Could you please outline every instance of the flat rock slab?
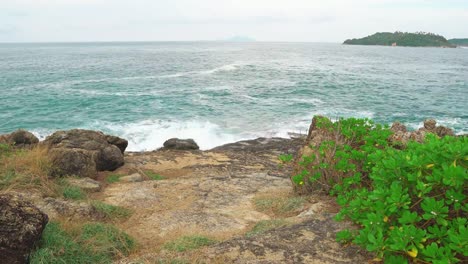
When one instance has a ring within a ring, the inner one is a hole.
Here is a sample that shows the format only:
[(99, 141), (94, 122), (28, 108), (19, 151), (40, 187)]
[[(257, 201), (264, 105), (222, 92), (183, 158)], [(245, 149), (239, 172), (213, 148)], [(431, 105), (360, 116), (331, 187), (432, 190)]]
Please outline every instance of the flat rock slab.
[(256, 264), (278, 264), (289, 263), (294, 264), (299, 263), (322, 264), (351, 263), (367, 263), (369, 257), (365, 255), (359, 247), (354, 246), (344, 247), (335, 242), (335, 233), (343, 228), (343, 223), (338, 223), (332, 219), (332, 214), (321, 218), (311, 219), (295, 225), (278, 228), (250, 238), (245, 237), (241, 237), (229, 240), (216, 245), (208, 249), (205, 254), (207, 259), (215, 259), (222, 255), (227, 263), (234, 263), (245, 264), (249, 263)]
[[(334, 233), (344, 224), (334, 222), (331, 217), (323, 218), (322, 207), (331, 206), (316, 201), (303, 207), (296, 215), (287, 219), (292, 226), (285, 227), (246, 239), (244, 234), (260, 221), (272, 219), (272, 215), (257, 210), (254, 204), (254, 197), (266, 194), (281, 197), (293, 191), (289, 177), (293, 168), (280, 165), (278, 158), (279, 154), (296, 153), (304, 143), (304, 139), (282, 139), (277, 138), (244, 141), (222, 146), (209, 151), (186, 151), (164, 150), (142, 153), (129, 153), (125, 158), (125, 165), (114, 173), (126, 175), (137, 172), (145, 173), (149, 171), (162, 176), (163, 180), (111, 184), (95, 197), (107, 203), (129, 208), (135, 213), (118, 226), (137, 239), (142, 248), (137, 255), (127, 259), (122, 259), (117, 263), (158, 263), (173, 259), (188, 259), (188, 263), (193, 263), (199, 256), (202, 263), (362, 263), (368, 259), (356, 254), (356, 248), (342, 248), (335, 240)], [(200, 251), (184, 253), (172, 253), (158, 250), (163, 243), (184, 235), (201, 234), (224, 242)], [(192, 253), (198, 256), (194, 258)]]
[(85, 178), (74, 178), (68, 179), (68, 183), (71, 185), (78, 187), (85, 191), (90, 192), (97, 192), (101, 190), (101, 186), (102, 187), (100, 182), (87, 177)]

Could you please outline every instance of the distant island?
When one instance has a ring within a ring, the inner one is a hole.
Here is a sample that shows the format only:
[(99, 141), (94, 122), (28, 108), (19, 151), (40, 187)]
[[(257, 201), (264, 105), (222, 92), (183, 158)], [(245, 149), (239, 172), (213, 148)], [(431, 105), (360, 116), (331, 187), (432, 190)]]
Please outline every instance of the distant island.
[(460, 38), (456, 39), (449, 39), (448, 41), (452, 44), (459, 46), (461, 46), (468, 47), (468, 38)]
[(451, 43), (444, 37), (433, 33), (421, 32), (414, 33), (402, 32), (397, 31), (393, 33), (389, 32), (379, 32), (369, 36), (363, 38), (355, 39), (350, 39), (346, 40), (343, 44), (354, 45), (372, 45), (395, 46), (422, 47), (455, 47), (456, 45)]

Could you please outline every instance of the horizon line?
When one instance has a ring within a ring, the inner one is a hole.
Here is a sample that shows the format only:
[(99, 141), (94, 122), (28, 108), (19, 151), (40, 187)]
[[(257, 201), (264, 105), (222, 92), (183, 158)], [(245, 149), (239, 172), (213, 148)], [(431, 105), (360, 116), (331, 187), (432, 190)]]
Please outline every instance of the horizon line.
[(342, 44), (342, 42), (332, 41), (263, 41), (259, 40), (249, 41), (241, 41), (219, 40), (88, 40), (83, 41), (78, 41), (0, 41), (0, 44), (66, 44), (89, 43), (146, 43), (167, 42), (165, 43), (174, 42), (186, 42), (184, 43), (193, 42), (212, 42), (233, 43), (323, 43), (338, 44)]

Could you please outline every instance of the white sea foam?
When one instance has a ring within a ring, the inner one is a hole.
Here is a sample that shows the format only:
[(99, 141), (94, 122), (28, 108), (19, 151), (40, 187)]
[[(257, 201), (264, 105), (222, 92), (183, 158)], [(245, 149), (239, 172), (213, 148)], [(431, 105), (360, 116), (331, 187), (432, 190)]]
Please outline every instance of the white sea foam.
[(239, 63), (232, 63), (234, 64), (230, 64), (224, 65), (213, 69), (202, 71), (197, 72), (200, 74), (212, 74), (217, 72), (228, 71), (233, 71), (238, 69), (238, 68), (243, 65)]
[[(310, 120), (287, 124), (286, 123), (274, 125), (275, 129), (260, 131), (241, 131), (238, 129), (225, 127), (206, 121), (174, 121), (152, 120), (139, 121), (139, 122), (121, 124), (117, 124), (97, 121), (80, 128), (101, 131), (127, 139), (129, 143), (127, 151), (148, 151), (155, 150), (163, 146), (164, 141), (172, 137), (183, 138), (191, 138), (195, 140), (202, 150), (210, 149), (224, 144), (231, 143), (242, 140), (253, 139), (260, 137), (281, 137), (288, 138), (290, 132), (306, 134)], [(36, 129), (31, 132), (41, 140), (43, 140), (49, 135), (56, 131), (52, 129)]]
[(189, 121), (184, 122), (174, 121), (150, 120), (140, 121), (140, 122), (124, 124), (117, 124), (103, 123), (101, 126), (105, 132), (112, 133), (128, 140), (129, 142), (128, 151), (143, 151), (154, 150), (163, 146), (164, 141), (172, 137), (183, 138), (192, 138), (197, 142), (201, 149), (209, 149), (221, 145), (244, 139), (250, 138), (247, 134), (231, 133), (217, 125), (209, 122)]

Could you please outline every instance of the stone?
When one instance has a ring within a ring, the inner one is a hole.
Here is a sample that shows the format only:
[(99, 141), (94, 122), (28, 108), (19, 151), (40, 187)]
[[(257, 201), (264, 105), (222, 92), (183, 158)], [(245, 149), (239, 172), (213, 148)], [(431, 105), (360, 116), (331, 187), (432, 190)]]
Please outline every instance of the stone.
[(87, 151), (80, 149), (56, 148), (52, 148), (48, 154), (54, 167), (52, 174), (52, 176), (56, 176), (73, 175), (81, 177), (90, 177), (95, 176), (97, 172), (95, 160), (93, 158)]
[(396, 132), (401, 132), (406, 133), (407, 131), (407, 130), (406, 126), (399, 122), (394, 122), (391, 127), (390, 130), (395, 133)]
[(452, 129), (442, 126), (437, 126), (434, 131), (436, 135), (440, 136), (438, 137), (451, 136), (455, 136), (455, 134)]
[(41, 211), (29, 201), (25, 200), (24, 196), (14, 193), (0, 194), (0, 254), (2, 263), (17, 264), (27, 263), (28, 257), (35, 243), (40, 240), (43, 231), (48, 221), (48, 216)]
[(135, 173), (127, 176), (124, 176), (119, 178), (119, 182), (139, 182), (143, 181), (143, 175), (142, 177), (139, 173)]
[(122, 154), (123, 154), (128, 145), (128, 141), (124, 139), (115, 136), (109, 135), (106, 136), (107, 141), (109, 144), (117, 146), (120, 150)]
[(84, 218), (98, 220), (105, 218), (104, 214), (96, 209), (93, 205), (83, 201), (72, 201), (49, 197), (43, 198), (35, 199), (34, 204), (40, 209), (48, 214), (50, 218), (68, 217), (82, 219), (80, 218)]
[(70, 175), (76, 175), (82, 177), (94, 177), (97, 171), (111, 171), (116, 169), (124, 164), (124, 156), (123, 154), (128, 143), (126, 140), (113, 136), (106, 135), (101, 132), (88, 130), (76, 129), (66, 131), (58, 131), (47, 137), (42, 143), (50, 148), (49, 153), (52, 158), (53, 165), (57, 168), (55, 176)]
[(317, 215), (322, 209), (325, 205), (321, 202), (317, 202), (317, 203), (312, 204), (308, 209), (300, 213), (297, 217), (302, 218), (311, 217)]
[(197, 150), (200, 148), (199, 147), (196, 142), (192, 139), (184, 139), (172, 138), (166, 141), (165, 141), (163, 145), (165, 149), (169, 149), (186, 150)]
[(68, 179), (68, 183), (71, 185), (78, 187), (85, 191), (90, 192), (98, 192), (101, 190), (101, 186), (102, 187), (100, 182), (92, 179), (90, 178), (81, 178), (77, 179), (75, 178), (71, 178), (73, 179)]
[(424, 121), (424, 128), (430, 131), (432, 131), (436, 128), (436, 124), (437, 122), (433, 119), (428, 119)]
[(1, 135), (0, 136), (0, 143), (9, 144), (14, 145), (20, 147), (25, 147), (39, 143), (39, 139), (33, 134), (25, 130), (20, 129), (9, 134)]

